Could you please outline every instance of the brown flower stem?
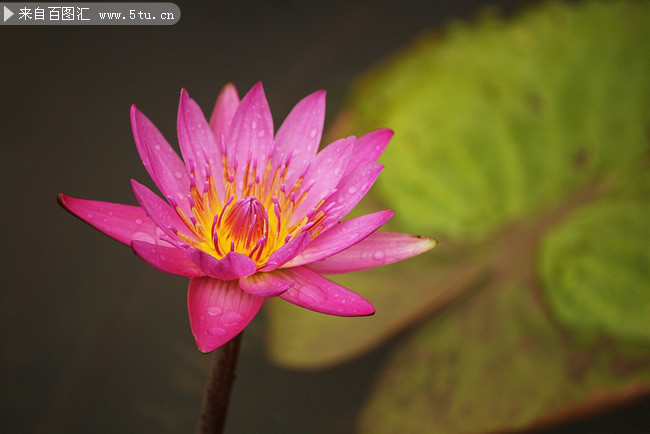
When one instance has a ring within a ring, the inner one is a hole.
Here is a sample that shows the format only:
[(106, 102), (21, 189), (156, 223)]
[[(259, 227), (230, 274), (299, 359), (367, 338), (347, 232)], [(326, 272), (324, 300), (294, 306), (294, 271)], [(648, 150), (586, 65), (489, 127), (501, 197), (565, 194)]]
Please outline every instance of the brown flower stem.
[(204, 393), (203, 402), (197, 432), (203, 434), (222, 433), (224, 429), (230, 395), (234, 378), (237, 361), (241, 342), (242, 332), (230, 341), (217, 349), (214, 354), (210, 372), (209, 380)]

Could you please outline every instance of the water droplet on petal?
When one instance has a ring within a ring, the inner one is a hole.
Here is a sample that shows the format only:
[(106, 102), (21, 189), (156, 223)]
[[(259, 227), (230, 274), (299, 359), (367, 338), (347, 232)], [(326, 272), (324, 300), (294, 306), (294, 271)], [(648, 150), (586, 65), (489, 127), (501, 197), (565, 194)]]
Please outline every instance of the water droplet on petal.
[(93, 219), (93, 215), (89, 213), (86, 215), (86, 218), (91, 219)]
[(109, 211), (108, 214), (109, 216), (113, 216), (115, 214), (111, 211)]
[(155, 145), (154, 146), (155, 150), (159, 151), (161, 148), (162, 147), (158, 144), (157, 144)]
[(384, 259), (385, 257), (385, 252), (378, 250), (373, 255), (373, 259), (378, 260), (378, 261)]
[(265, 133), (264, 130), (260, 130), (257, 135), (258, 135), (259, 138), (262, 138), (263, 137)]
[(310, 135), (311, 138), (315, 138), (317, 134), (317, 129), (315, 128), (311, 130)]
[(256, 129), (257, 127), (257, 122), (253, 120), (251, 123), (251, 129)]
[(182, 174), (180, 171), (176, 171), (174, 174), (174, 175), (177, 179), (181, 179), (183, 175)]
[(229, 326), (234, 325), (243, 321), (244, 317), (241, 313), (234, 311), (224, 313), (221, 317), (220, 320), (224, 325)]
[(139, 218), (137, 218), (136, 220), (135, 218), (135, 223), (139, 225), (143, 223), (143, 220)]
[(217, 337), (222, 337), (226, 335), (227, 333), (228, 332), (224, 329), (220, 327), (212, 327), (209, 329), (209, 333), (214, 336)]
[(207, 313), (211, 316), (216, 316), (222, 313), (223, 311), (220, 307), (216, 306), (212, 306), (207, 308)]
[(355, 186), (350, 186), (348, 190), (348, 191), (350, 194), (354, 194), (357, 190), (357, 187)]
[(108, 223), (109, 222), (108, 218), (105, 218), (103, 219), (104, 223)]

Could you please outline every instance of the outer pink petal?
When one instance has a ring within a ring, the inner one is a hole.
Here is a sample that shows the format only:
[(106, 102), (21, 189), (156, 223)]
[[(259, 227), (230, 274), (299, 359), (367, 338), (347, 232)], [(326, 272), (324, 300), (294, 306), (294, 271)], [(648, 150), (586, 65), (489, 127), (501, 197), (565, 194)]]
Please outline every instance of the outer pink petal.
[[(223, 199), (224, 187), (221, 181), (223, 177), (223, 165), (221, 147), (217, 142), (210, 127), (197, 103), (189, 97), (187, 91), (183, 88), (180, 98), (177, 121), (177, 126), (180, 149), (189, 171), (194, 173), (195, 183), (202, 192), (208, 175), (212, 175), (217, 181), (215, 185), (220, 198)], [(210, 166), (206, 166), (206, 159)]]
[(219, 145), (225, 144), (226, 136), (229, 132), (232, 119), (240, 102), (238, 93), (234, 84), (228, 83), (221, 90), (218, 97), (210, 119), (210, 126), (213, 132), (214, 137)]
[(145, 186), (132, 179), (131, 182), (132, 189), (136, 198), (149, 217), (160, 227), (169, 238), (175, 242), (180, 242), (175, 230), (190, 238), (195, 239), (197, 238), (186, 225), (174, 209), (171, 208), (166, 202)]
[(275, 274), (284, 279), (295, 282), (295, 286), (282, 293), (279, 297), (296, 305), (319, 312), (339, 316), (362, 316), (374, 314), (375, 310), (367, 300), (358, 294), (321, 276), (305, 267), (297, 267), (295, 268), (276, 270)]
[(107, 235), (126, 245), (130, 245), (133, 240), (142, 240), (150, 243), (170, 245), (158, 238), (164, 234), (141, 207), (100, 201), (89, 200), (70, 197), (59, 193), (58, 200), (60, 205), (77, 217)]
[(379, 129), (364, 135), (357, 139), (344, 174), (344, 177), (365, 164), (372, 162), (376, 162), (390, 141), (394, 134), (392, 130), (388, 129)]
[(273, 154), (274, 165), (279, 165), (285, 162), (287, 157), (292, 156), (287, 178), (288, 183), (292, 183), (302, 171), (308, 162), (312, 160), (317, 151), (322, 136), (325, 114), (325, 103), (326, 93), (323, 89), (307, 96), (297, 103), (280, 127), (275, 137), (275, 148)]
[(266, 166), (268, 156), (270, 155), (273, 143), (273, 121), (261, 82), (258, 82), (242, 99), (232, 120), (229, 134), (226, 140), (226, 152), (229, 157), (234, 156), (237, 162), (238, 189), (241, 189), (246, 165), (250, 161), (251, 165), (256, 165), (259, 170), (263, 171)]
[(326, 208), (333, 205), (329, 212), (330, 218), (330, 223), (325, 225), (325, 229), (321, 232), (321, 236), (331, 227), (348, 214), (367, 193), (374, 183), (382, 170), (384, 166), (379, 163), (369, 163), (362, 166), (341, 180), (337, 187), (337, 191), (330, 196), (324, 203), (322, 207)]
[(133, 105), (131, 109), (131, 118), (132, 128), (138, 151), (144, 165), (154, 182), (166, 198), (171, 197), (179, 204), (184, 212), (189, 212), (189, 205), (186, 195), (189, 191), (189, 175), (184, 163), (150, 120)]
[(257, 273), (251, 276), (239, 279), (239, 285), (241, 289), (251, 294), (266, 297), (276, 297), (295, 285), (295, 283), (281, 278), (272, 273)]
[(265, 272), (274, 270), (280, 267), (300, 253), (311, 242), (311, 235), (307, 232), (303, 232), (289, 241), (272, 254), (271, 254), (264, 267), (259, 270)]
[(298, 206), (292, 215), (290, 222), (290, 226), (301, 219), (322, 200), (334, 192), (342, 177), (350, 156), (353, 150), (355, 138), (350, 136), (350, 138), (337, 140), (326, 147), (317, 154), (311, 161), (309, 167), (304, 176), (303, 187), (300, 191), (309, 190), (305, 198)]
[(431, 238), (398, 233), (384, 232), (376, 232), (358, 243), (337, 254), (318, 262), (310, 263), (307, 267), (319, 273), (326, 274), (335, 274), (352, 272), (364, 270), (400, 261), (418, 255), (435, 247), (437, 241)]
[(335, 225), (331, 229), (315, 238), (305, 249), (288, 263), (287, 262), (286, 267), (292, 267), (322, 260), (344, 250), (350, 246), (359, 242), (374, 232), (393, 216), (393, 211), (389, 210), (385, 210), (354, 218)]
[(223, 258), (219, 260), (207, 253), (195, 248), (189, 248), (187, 253), (194, 263), (207, 275), (214, 278), (224, 280), (233, 280), (252, 275), (257, 271), (255, 263), (248, 257), (240, 253), (234, 252), (230, 252)]
[(259, 310), (265, 298), (249, 294), (241, 290), (236, 281), (224, 281), (207, 277), (199, 277), (191, 279), (188, 290), (188, 309), (191, 329), (199, 350), (205, 353), (210, 352), (232, 339), (246, 327)]
[(149, 265), (161, 271), (171, 274), (187, 277), (197, 277), (205, 275), (190, 259), (183, 251), (175, 247), (170, 247), (154, 245), (146, 242), (134, 240), (131, 244), (135, 254), (145, 261)]

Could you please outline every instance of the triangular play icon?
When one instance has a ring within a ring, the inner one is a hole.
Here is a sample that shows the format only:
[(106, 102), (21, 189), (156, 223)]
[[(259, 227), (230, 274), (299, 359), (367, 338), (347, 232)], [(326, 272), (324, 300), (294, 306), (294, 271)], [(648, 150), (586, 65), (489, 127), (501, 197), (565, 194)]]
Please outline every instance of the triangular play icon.
[(4, 7), (4, 11), (3, 9), (4, 15), (4, 22), (5, 22), (11, 17), (15, 14), (9, 9), (5, 6)]

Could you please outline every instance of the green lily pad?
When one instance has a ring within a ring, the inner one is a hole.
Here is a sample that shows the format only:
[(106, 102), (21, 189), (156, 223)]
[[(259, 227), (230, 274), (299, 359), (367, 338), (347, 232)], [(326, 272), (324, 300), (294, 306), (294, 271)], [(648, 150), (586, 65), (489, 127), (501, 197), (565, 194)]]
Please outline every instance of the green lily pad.
[(362, 80), (351, 101), (356, 130), (388, 126), (397, 132), (383, 157), (386, 167), (377, 185), (382, 199), (397, 211), (396, 218), (405, 230), (468, 241), (484, 240), (508, 222), (533, 215), (597, 176), (636, 158), (647, 146), (647, 127), (650, 110), (650, 25), (650, 3), (611, 3), (588, 3), (578, 8), (553, 3), (509, 23), (490, 18), (476, 27), (458, 26), (445, 39), (426, 37)]
[(457, 432), (487, 432), (526, 428), (537, 423), (552, 420), (554, 414), (566, 417), (573, 408), (584, 410), (582, 403), (597, 399), (601, 405), (634, 396), (637, 390), (650, 387), (650, 354), (636, 349), (619, 347), (609, 342), (600, 341), (587, 345), (576, 343), (556, 328), (534, 291), (515, 282), (484, 287), (447, 315), (429, 323), (399, 349), (386, 366), (360, 418), (359, 431), (377, 433), (412, 432), (444, 433)]
[(544, 242), (541, 257), (541, 270), (548, 298), (555, 312), (562, 322), (573, 329), (587, 331), (591, 333), (603, 332), (622, 339), (650, 342), (650, 206), (646, 197), (635, 201), (627, 198), (599, 202), (583, 209), (564, 224), (554, 230)]

